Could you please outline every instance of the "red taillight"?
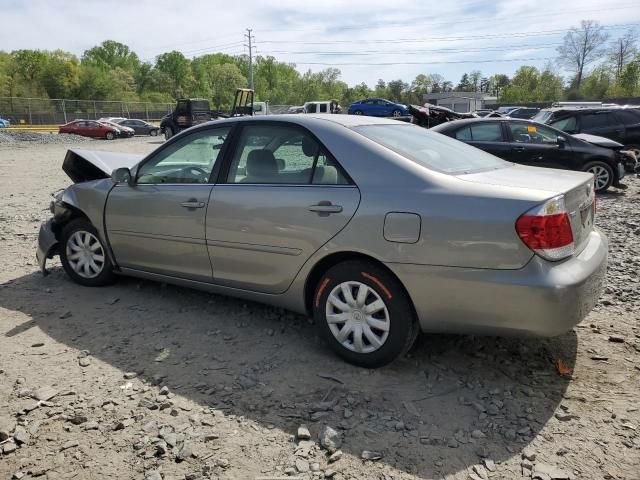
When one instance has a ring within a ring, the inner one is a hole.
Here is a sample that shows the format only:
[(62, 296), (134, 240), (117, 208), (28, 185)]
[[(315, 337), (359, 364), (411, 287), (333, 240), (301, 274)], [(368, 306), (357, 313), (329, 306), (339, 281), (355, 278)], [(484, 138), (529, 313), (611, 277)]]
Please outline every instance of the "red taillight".
[(516, 222), (516, 231), (523, 242), (531, 249), (544, 258), (551, 260), (560, 260), (573, 254), (575, 249), (574, 239), (569, 216), (564, 204), (564, 198), (560, 196), (552, 199), (544, 204), (525, 213)]

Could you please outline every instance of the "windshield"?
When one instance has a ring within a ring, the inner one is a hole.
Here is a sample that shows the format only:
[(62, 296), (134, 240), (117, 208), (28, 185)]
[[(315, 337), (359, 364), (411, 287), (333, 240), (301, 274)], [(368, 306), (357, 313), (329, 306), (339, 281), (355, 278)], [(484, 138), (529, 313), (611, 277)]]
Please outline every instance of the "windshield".
[(531, 118), (533, 119), (531, 120), (541, 123), (546, 123), (548, 119), (549, 120), (552, 115), (552, 111), (541, 111)]
[(354, 130), (373, 141), (390, 149), (424, 167), (446, 173), (466, 173), (479, 170), (502, 168), (510, 164), (496, 157), (469, 145), (441, 134), (435, 133), (414, 125), (369, 125), (354, 127)]

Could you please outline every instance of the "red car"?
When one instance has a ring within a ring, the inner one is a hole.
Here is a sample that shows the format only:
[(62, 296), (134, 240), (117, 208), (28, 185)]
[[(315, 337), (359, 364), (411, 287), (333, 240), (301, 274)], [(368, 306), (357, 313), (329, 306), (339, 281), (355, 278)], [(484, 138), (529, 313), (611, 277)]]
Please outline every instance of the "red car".
[(120, 134), (117, 128), (91, 120), (75, 120), (59, 127), (59, 133), (75, 134), (88, 137), (99, 138), (104, 138), (108, 140), (113, 140)]

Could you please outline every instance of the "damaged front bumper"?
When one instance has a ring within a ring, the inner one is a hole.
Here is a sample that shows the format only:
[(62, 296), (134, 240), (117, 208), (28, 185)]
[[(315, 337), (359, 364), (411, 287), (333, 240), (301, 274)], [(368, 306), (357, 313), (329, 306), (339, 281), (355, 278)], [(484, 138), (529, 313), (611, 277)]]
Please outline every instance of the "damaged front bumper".
[(47, 259), (51, 258), (58, 253), (58, 241), (53, 230), (53, 224), (54, 220), (53, 218), (41, 224), (38, 239), (38, 247), (36, 253), (37, 260), (43, 275), (47, 275), (46, 264)]

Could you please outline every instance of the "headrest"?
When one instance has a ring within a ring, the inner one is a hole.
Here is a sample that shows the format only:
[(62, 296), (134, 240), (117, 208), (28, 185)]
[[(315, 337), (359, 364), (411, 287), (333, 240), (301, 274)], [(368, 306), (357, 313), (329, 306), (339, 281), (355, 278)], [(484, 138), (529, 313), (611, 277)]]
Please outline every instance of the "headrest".
[(311, 138), (307, 136), (304, 136), (302, 142), (302, 149), (305, 156), (311, 157), (315, 156), (317, 152), (319, 147), (316, 141)]
[(257, 150), (254, 150), (250, 152), (247, 158), (246, 171), (247, 176), (266, 177), (266, 176), (275, 175), (278, 173), (278, 168), (276, 160), (272, 152), (265, 149), (261, 149)]

